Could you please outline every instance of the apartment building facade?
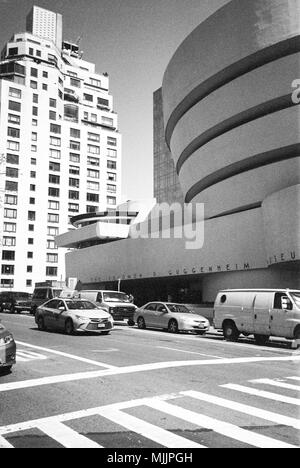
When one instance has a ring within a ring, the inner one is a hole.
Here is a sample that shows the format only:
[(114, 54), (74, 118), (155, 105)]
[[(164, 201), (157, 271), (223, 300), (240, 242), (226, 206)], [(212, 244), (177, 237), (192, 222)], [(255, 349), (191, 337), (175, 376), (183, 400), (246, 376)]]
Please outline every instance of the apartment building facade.
[[(73, 228), (69, 220), (76, 214), (115, 209), (120, 197), (121, 181), (121, 136), (118, 130), (118, 116), (113, 110), (113, 98), (109, 92), (109, 78), (107, 74), (96, 73), (94, 64), (83, 60), (76, 44), (63, 42), (59, 48), (56, 44), (61, 32), (58, 27), (57, 37), (50, 28), (51, 35), (47, 39), (47, 29), (41, 27), (41, 37), (31, 32), (15, 34), (2, 50), (0, 65), (0, 257), (1, 261), (0, 278), (0, 288), (28, 291), (32, 291), (35, 281), (65, 280), (65, 249), (57, 249), (54, 236)], [(33, 10), (32, 31), (36, 31)], [(38, 15), (38, 21), (42, 20), (44, 16)], [(45, 15), (45, 20), (49, 21), (49, 15)]]

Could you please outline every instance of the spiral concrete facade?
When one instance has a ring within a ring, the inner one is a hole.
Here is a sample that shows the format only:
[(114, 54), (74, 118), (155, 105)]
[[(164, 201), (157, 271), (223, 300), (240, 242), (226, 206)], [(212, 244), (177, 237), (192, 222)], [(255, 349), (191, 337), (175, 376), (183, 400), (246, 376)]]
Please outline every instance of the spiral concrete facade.
[(292, 83), (299, 75), (300, 51), (300, 5), (298, 0), (233, 0), (197, 27), (177, 50), (166, 70), (163, 82), (163, 91), (166, 139), (172, 152), (186, 202), (205, 202), (207, 218), (243, 210), (249, 206), (260, 205), (268, 195), (300, 182), (299, 106), (292, 102)]

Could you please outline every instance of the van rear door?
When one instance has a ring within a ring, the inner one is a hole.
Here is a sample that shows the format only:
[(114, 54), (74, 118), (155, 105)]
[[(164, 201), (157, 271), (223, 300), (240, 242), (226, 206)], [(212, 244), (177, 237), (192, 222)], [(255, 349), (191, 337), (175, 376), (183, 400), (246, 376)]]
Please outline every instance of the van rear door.
[(253, 312), (254, 314), (253, 320), (254, 326), (254, 334), (269, 336), (271, 335), (271, 321), (272, 293), (268, 292), (257, 292), (255, 299)]

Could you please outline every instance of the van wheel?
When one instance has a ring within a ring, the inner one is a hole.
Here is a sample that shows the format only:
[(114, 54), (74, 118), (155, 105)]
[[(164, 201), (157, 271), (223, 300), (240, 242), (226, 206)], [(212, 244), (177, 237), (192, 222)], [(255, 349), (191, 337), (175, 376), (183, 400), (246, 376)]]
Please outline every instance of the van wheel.
[(127, 323), (128, 323), (129, 326), (134, 326), (135, 324), (134, 320), (130, 319), (129, 319)]
[(234, 342), (238, 341), (238, 339), (240, 334), (234, 323), (234, 322), (229, 321), (231, 322), (225, 322), (223, 325), (223, 335), (226, 341)]
[(269, 336), (262, 335), (256, 334), (255, 333), (254, 337), (257, 345), (262, 346), (266, 345), (266, 344), (269, 340)]
[(41, 331), (45, 331), (46, 329), (43, 317), (39, 317), (37, 321), (38, 329)]
[(68, 319), (65, 324), (65, 333), (68, 335), (73, 335), (74, 333), (74, 328), (73, 321), (70, 319)]
[(295, 340), (300, 340), (300, 328), (297, 328), (295, 331), (294, 336)]

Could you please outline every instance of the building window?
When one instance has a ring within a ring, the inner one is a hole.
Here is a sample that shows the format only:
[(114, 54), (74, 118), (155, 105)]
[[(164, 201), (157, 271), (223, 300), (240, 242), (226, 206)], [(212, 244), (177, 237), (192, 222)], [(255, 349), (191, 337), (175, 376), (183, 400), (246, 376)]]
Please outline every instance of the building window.
[(87, 184), (87, 189), (90, 190), (94, 191), (98, 191), (100, 190), (100, 186), (99, 183), (95, 182), (88, 181)]
[(57, 103), (56, 99), (50, 98), (49, 101), (49, 106), (53, 108), (56, 108), (57, 107)]
[(71, 190), (69, 192), (69, 199), (75, 200), (79, 200), (79, 192)]
[(59, 270), (55, 267), (46, 267), (46, 276), (48, 276), (52, 277), (57, 276), (57, 271)]
[(116, 170), (117, 169), (117, 165), (115, 161), (109, 161), (108, 159), (107, 164), (107, 168), (110, 169)]
[(35, 145), (31, 145), (31, 152), (37, 152), (37, 146)]
[(30, 184), (30, 191), (35, 191), (36, 190), (36, 186), (34, 184)]
[(90, 78), (89, 80), (89, 84), (96, 87), (101, 88), (101, 81), (93, 78)]
[(59, 215), (57, 214), (48, 213), (48, 222), (55, 223), (59, 223)]
[(36, 50), (36, 55), (37, 57), (41, 57), (41, 51), (40, 50)]
[(70, 143), (70, 149), (77, 151), (80, 151), (80, 142), (74, 141), (71, 140)]
[(97, 206), (87, 205), (86, 208), (86, 212), (89, 213), (94, 213), (98, 211), (98, 207)]
[(99, 155), (100, 153), (100, 147), (98, 146), (92, 145), (88, 145), (88, 152), (92, 154), (96, 154)]
[(32, 108), (32, 115), (34, 116), (38, 116), (38, 108), (34, 106)]
[(34, 51), (33, 48), (29, 48), (29, 55), (34, 55)]
[(61, 134), (61, 126), (56, 124), (50, 123), (50, 132), (57, 134)]
[(50, 149), (50, 157), (54, 159), (61, 159), (61, 152), (60, 150)]
[(27, 287), (31, 287), (32, 285), (32, 280), (26, 280), (26, 285)]
[(14, 195), (7, 195), (6, 193), (5, 198), (5, 204), (12, 205), (17, 205), (18, 199), (18, 197)]
[[(22, 91), (19, 89), (11, 87), (9, 87), (9, 96), (12, 97), (16, 98), (21, 99), (22, 95)], [(11, 100), (10, 102), (12, 102)]]
[(35, 198), (30, 197), (29, 199), (29, 203), (32, 205), (35, 205)]
[(57, 188), (49, 187), (48, 191), (48, 195), (51, 197), (59, 197), (60, 195), (60, 190)]
[(15, 251), (11, 251), (3, 250), (2, 253), (2, 260), (6, 260), (13, 261), (15, 260)]
[(3, 246), (9, 247), (13, 247), (16, 246), (16, 239), (15, 237), (5, 236), (3, 238)]
[(87, 164), (94, 166), (100, 166), (100, 159), (95, 157), (89, 156), (87, 158)]
[(42, 85), (42, 89), (46, 91), (48, 90), (48, 85), (44, 83)]
[(69, 178), (69, 186), (77, 188), (79, 188), (80, 183), (79, 179), (71, 178)]
[(50, 171), (59, 172), (60, 170), (60, 163), (52, 162), (52, 160), (49, 164), (49, 169)]
[(32, 259), (33, 257), (33, 252), (27, 252), (27, 257), (28, 259)]
[(37, 141), (37, 133), (36, 132), (32, 132), (31, 136), (31, 140), (33, 141)]
[(14, 209), (5, 208), (4, 211), (4, 217), (7, 218), (12, 219), (16, 219), (17, 217), (17, 211), (18, 210)]
[(49, 183), (54, 184), (60, 184), (60, 176), (51, 174), (49, 176)]
[(57, 250), (58, 247), (57, 246), (54, 240), (47, 240), (47, 249), (52, 250)]
[(30, 75), (31, 76), (37, 78), (38, 76), (38, 70), (34, 68), (31, 68)]
[(102, 124), (106, 126), (113, 127), (114, 125), (114, 120), (110, 118), (106, 117), (103, 116), (102, 119)]
[(30, 171), (30, 177), (32, 178), (36, 178), (36, 171)]
[(117, 139), (112, 137), (107, 137), (107, 144), (112, 146), (116, 146), (117, 144)]
[(1, 274), (4, 275), (14, 275), (15, 268), (14, 265), (2, 265), (1, 270)]
[(16, 231), (16, 224), (14, 223), (10, 223), (4, 222), (3, 228), (4, 232), (11, 232), (15, 233)]
[(88, 101), (89, 102), (93, 102), (93, 95), (92, 95), (85, 93), (83, 95), (84, 100)]
[(111, 206), (112, 205), (116, 205), (116, 199), (117, 198), (113, 197), (108, 196), (107, 199), (107, 204)]
[(99, 203), (99, 195), (97, 194), (91, 193), (87, 193), (87, 201), (90, 202)]
[(56, 227), (54, 227), (48, 226), (47, 231), (47, 235), (52, 236), (57, 236), (59, 231), (58, 232), (58, 228)]
[(79, 116), (78, 106), (77, 106), (73, 104), (65, 104), (64, 109), (64, 116), (65, 120), (71, 121), (74, 122), (78, 122), (78, 114)]
[(55, 111), (51, 111), (50, 109), (49, 114), (49, 120), (57, 121), (56, 120), (56, 113)]
[(74, 212), (78, 213), (79, 211), (79, 204), (69, 203), (68, 208), (68, 209), (70, 212)]
[(18, 184), (17, 182), (7, 181), (6, 181), (5, 185), (5, 189), (6, 191), (17, 192), (18, 190)]
[(88, 169), (87, 172), (87, 176), (91, 178), (99, 179), (100, 177), (100, 172), (96, 170)]
[(70, 77), (70, 85), (76, 87), (80, 88), (81, 87), (81, 83), (79, 79), (76, 79), (72, 77)]
[(97, 100), (98, 106), (104, 108), (108, 108), (109, 106), (109, 101), (106, 99), (105, 99), (98, 97)]
[(116, 174), (114, 173), (112, 173), (108, 172), (107, 175), (108, 180), (114, 182), (116, 182), (117, 178)]
[(20, 125), (21, 118), (20, 117), (20, 116), (12, 114), (8, 114), (8, 122), (11, 123), (15, 124)]
[(100, 142), (100, 135), (98, 134), (88, 132), (88, 139), (89, 141)]
[(36, 158), (31, 158), (31, 165), (36, 165), (37, 161)]
[(70, 136), (73, 138), (80, 138), (80, 130), (78, 129), (70, 128)]
[(77, 166), (70, 166), (69, 168), (69, 172), (70, 174), (79, 176), (80, 174), (80, 168)]
[(43, 72), (43, 78), (48, 78), (48, 72), (44, 71)]
[(58, 254), (47, 254), (47, 263), (58, 263)]
[(20, 171), (16, 168), (7, 167), (6, 170), (6, 176), (10, 178), (18, 178), (19, 172)]
[(36, 219), (36, 213), (33, 211), (28, 211), (28, 220), (31, 221), (35, 221)]
[(59, 148), (61, 145), (61, 139), (59, 138), (54, 137), (50, 136), (50, 145), (54, 146), (58, 146)]
[(116, 193), (116, 186), (111, 184), (107, 184), (107, 191), (111, 192)]
[(38, 85), (39, 84), (35, 81), (31, 80), (30, 83), (30, 87), (33, 89), (37, 89)]
[(32, 238), (28, 238), (28, 245), (33, 245), (34, 243), (34, 239)]
[(29, 232), (33, 232), (34, 230), (34, 225), (33, 224), (29, 224), (28, 226), (28, 230)]
[(32, 119), (32, 126), (37, 126), (38, 125), (38, 121), (36, 119)]
[(14, 151), (19, 151), (20, 145), (19, 147), (19, 142), (11, 141), (7, 141), (7, 149)]
[(80, 163), (80, 155), (75, 153), (70, 153), (70, 162), (79, 163)]
[(8, 105), (9, 110), (11, 110), (17, 112), (21, 112), (21, 103), (13, 101), (9, 101), (9, 107)]
[(54, 201), (50, 200), (48, 202), (48, 208), (52, 210), (59, 210), (60, 206), (59, 202), (58, 201)]
[(38, 103), (38, 96), (39, 98), (38, 94), (33, 94), (33, 103)]
[(1, 283), (0, 281), (1, 287), (6, 288), (10, 288), (11, 290), (14, 286), (14, 280), (12, 279), (1, 279)]

